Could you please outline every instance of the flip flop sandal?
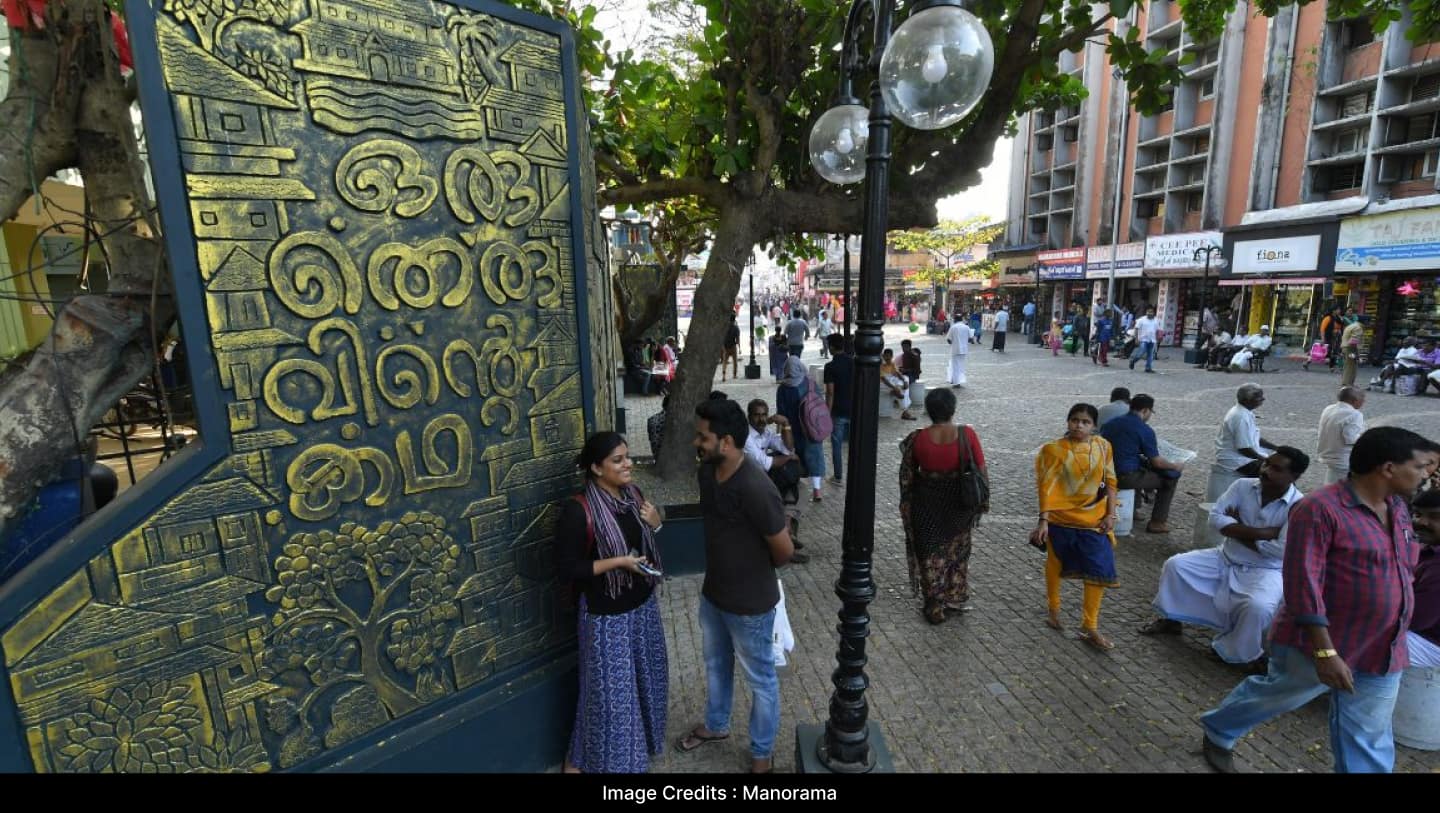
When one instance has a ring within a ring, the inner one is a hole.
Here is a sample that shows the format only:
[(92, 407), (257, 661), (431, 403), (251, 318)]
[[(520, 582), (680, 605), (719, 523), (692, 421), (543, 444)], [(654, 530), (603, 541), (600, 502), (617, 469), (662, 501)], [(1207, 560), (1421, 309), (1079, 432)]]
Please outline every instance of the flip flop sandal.
[(729, 734), (705, 736), (698, 733), (703, 726), (697, 726), (684, 736), (675, 742), (676, 750), (682, 753), (688, 753), (708, 743), (721, 741), (729, 738)]
[(1059, 619), (1048, 614), (1044, 622), (1047, 627), (1059, 631), (1065, 628)]
[(1088, 645), (1100, 651), (1108, 651), (1114, 649), (1114, 643), (1100, 635), (1097, 631), (1082, 630), (1077, 633), (1077, 637)]

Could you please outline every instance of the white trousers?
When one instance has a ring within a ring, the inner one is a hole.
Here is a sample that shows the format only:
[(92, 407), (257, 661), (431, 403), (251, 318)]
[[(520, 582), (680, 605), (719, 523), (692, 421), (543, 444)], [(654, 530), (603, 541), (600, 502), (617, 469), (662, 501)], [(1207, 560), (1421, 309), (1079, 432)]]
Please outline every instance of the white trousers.
[(1409, 655), (1409, 662), (1411, 667), (1434, 668), (1440, 667), (1440, 647), (1412, 631), (1407, 631), (1407, 644)]
[(957, 354), (950, 357), (948, 384), (964, 386), (966, 383), (966, 376), (965, 367), (967, 356), (966, 354)]
[(1220, 630), (1211, 647), (1228, 663), (1247, 663), (1263, 656), (1265, 636), (1283, 598), (1282, 570), (1232, 564), (1217, 547), (1183, 553), (1170, 557), (1163, 566), (1154, 607), (1160, 615), (1173, 620)]
[(1328, 485), (1345, 480), (1348, 476), (1348, 468), (1342, 469), (1326, 465), (1326, 471), (1324, 485)]

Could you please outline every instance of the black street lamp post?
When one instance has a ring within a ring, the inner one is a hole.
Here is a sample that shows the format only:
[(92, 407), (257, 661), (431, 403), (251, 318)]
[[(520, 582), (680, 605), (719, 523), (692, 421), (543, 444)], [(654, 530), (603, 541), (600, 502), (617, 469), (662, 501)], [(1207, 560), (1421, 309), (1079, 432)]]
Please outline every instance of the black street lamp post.
[(1223, 270), (1228, 264), (1227, 259), (1220, 255), (1224, 249), (1218, 245), (1210, 245), (1197, 248), (1193, 254), (1194, 262), (1204, 264), (1200, 294), (1200, 310), (1197, 320), (1197, 326), (1192, 351), (1187, 356), (1187, 363), (1198, 363), (1202, 360), (1201, 337), (1204, 332), (1204, 317), (1206, 309), (1210, 306), (1208, 294), (1208, 278), (1212, 263), (1217, 270)]
[(849, 248), (849, 234), (842, 234), (843, 276), (843, 303), (844, 315), (843, 334), (848, 346), (851, 336), (851, 330), (852, 316), (854, 304), (852, 296), (851, 262)]
[[(911, 128), (943, 129), (961, 121), (983, 97), (993, 70), (993, 45), (983, 24), (954, 0), (919, 0), (898, 30), (891, 32), (896, 0), (853, 0), (845, 28), (838, 103), (819, 118), (810, 133), (810, 161), (820, 175), (833, 183), (865, 182), (852, 425), (849, 459), (852, 481), (846, 492), (842, 541), (842, 567), (835, 589), (841, 603), (838, 646), (828, 721), (823, 725), (801, 725), (797, 731), (797, 765), (801, 770), (858, 773), (890, 768), (878, 728), (868, 721), (865, 645), (869, 626), (868, 607), (875, 595), (872, 567), (874, 539), (880, 355), (883, 348), (883, 310), (892, 114)], [(873, 71), (869, 110), (853, 94), (854, 82)], [(871, 51), (862, 62), (862, 35), (867, 16), (874, 32)]]

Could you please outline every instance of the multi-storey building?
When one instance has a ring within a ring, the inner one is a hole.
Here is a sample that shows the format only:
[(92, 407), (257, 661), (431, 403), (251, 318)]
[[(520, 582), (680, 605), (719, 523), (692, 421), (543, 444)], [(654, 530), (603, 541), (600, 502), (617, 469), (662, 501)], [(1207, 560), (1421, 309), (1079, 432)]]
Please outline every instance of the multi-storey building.
[[(1162, 0), (1112, 24), (1118, 33), (1137, 25), (1148, 48), (1181, 65), (1184, 76), (1162, 111), (1146, 117), (1127, 107), (1124, 91), (1097, 44), (1062, 58), (1060, 69), (1082, 78), (1090, 94), (1077, 106), (1024, 116), (1012, 156), (1009, 227), (998, 255), (1015, 298), (1038, 296), (1042, 311), (1089, 302), (1112, 289), (1115, 304), (1158, 307), (1168, 344), (1189, 346), (1197, 334), (1201, 302), (1214, 304), (1226, 328), (1250, 332), (1269, 324), (1286, 352), (1301, 352), (1314, 339), (1320, 319), (1331, 306), (1354, 307), (1367, 317), (1366, 350), (1375, 359), (1392, 352), (1407, 335), (1440, 335), (1440, 298), (1435, 287), (1440, 261), (1440, 200), (1436, 183), (1440, 152), (1440, 43), (1412, 43), (1406, 36), (1410, 11), (1377, 35), (1367, 18), (1329, 21), (1324, 3), (1286, 7), (1269, 19), (1242, 3), (1230, 13), (1220, 37), (1203, 43), (1189, 36), (1174, 0)], [(1195, 249), (1214, 246), (1209, 269)]]

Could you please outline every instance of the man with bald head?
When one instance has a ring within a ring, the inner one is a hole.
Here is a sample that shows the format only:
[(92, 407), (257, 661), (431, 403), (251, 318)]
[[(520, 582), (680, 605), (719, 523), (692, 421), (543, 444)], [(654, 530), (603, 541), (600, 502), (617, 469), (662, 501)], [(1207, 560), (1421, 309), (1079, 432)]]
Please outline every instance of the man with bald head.
[(1348, 479), (1349, 463), (1351, 450), (1355, 442), (1366, 429), (1362, 410), (1366, 397), (1365, 392), (1354, 386), (1345, 386), (1339, 390), (1337, 402), (1325, 407), (1319, 421), (1319, 440), (1317, 457), (1326, 466), (1325, 485)]
[(1214, 502), (1237, 478), (1258, 476), (1262, 463), (1269, 454), (1261, 449), (1276, 450), (1278, 444), (1270, 443), (1261, 437), (1254, 411), (1265, 402), (1264, 390), (1255, 383), (1247, 383), (1237, 388), (1235, 405), (1229, 410), (1223, 420), (1215, 442), (1216, 450), (1215, 460), (1205, 502)]

